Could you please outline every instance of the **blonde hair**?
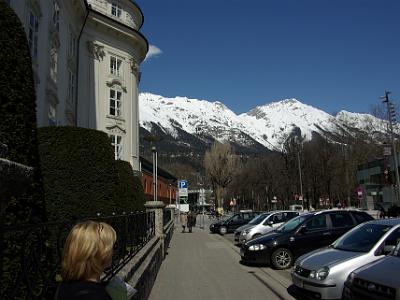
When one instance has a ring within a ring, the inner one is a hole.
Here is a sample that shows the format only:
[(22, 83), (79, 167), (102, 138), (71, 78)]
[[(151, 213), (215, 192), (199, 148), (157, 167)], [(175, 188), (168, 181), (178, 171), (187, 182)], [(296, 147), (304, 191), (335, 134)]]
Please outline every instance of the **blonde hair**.
[(116, 240), (116, 232), (109, 224), (101, 222), (87, 221), (77, 224), (73, 227), (68, 236), (65, 243), (63, 254), (61, 273), (64, 282), (87, 279), (94, 274), (100, 275), (111, 260), (112, 256), (113, 246)]

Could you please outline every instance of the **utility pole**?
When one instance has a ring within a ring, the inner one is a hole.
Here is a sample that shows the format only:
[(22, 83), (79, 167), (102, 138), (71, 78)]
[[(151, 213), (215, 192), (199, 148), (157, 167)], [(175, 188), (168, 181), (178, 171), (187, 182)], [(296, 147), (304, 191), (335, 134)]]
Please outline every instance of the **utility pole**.
[(392, 102), (390, 102), (389, 97), (390, 91), (385, 91), (385, 96), (381, 96), (382, 102), (386, 104), (387, 107), (388, 117), (390, 136), (392, 145), (393, 155), (395, 168), (396, 182), (396, 200), (398, 205), (400, 202), (400, 183), (398, 167), (398, 163), (396, 147), (394, 138), (393, 129), (393, 125), (396, 121), (396, 114), (394, 106)]

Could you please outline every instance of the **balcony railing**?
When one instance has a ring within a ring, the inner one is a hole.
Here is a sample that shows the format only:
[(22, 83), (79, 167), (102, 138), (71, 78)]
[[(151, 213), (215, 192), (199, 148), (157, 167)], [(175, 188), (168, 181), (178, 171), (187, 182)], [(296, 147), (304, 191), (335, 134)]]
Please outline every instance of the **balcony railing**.
[[(32, 225), (8, 226), (0, 229), (0, 299), (54, 299), (55, 291), (60, 280), (60, 265), (63, 246), (67, 235), (72, 227), (76, 222), (57, 222)], [(114, 250), (112, 266), (103, 274), (102, 281), (107, 281), (120, 271), (125, 264), (143, 248), (150, 239), (154, 237), (155, 231), (155, 217), (154, 212), (142, 212), (122, 215), (116, 215), (104, 217), (91, 218), (91, 220), (106, 222), (112, 226), (117, 232), (117, 240)]]

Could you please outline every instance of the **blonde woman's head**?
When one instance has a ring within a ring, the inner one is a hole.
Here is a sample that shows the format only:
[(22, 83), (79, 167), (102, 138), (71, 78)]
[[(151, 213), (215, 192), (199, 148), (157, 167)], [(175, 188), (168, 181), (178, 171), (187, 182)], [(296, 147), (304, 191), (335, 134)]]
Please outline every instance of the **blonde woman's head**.
[(63, 254), (61, 274), (64, 282), (80, 280), (85, 280), (94, 275), (99, 276), (107, 266), (111, 263), (113, 248), (116, 238), (116, 231), (107, 223), (91, 221), (86, 221), (77, 224), (73, 227), (68, 236), (65, 243)]

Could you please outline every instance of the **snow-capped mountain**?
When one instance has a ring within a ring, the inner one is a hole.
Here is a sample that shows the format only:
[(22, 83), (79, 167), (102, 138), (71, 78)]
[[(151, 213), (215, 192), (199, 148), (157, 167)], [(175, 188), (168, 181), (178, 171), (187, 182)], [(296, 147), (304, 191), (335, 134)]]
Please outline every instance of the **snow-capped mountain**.
[[(361, 131), (372, 131), (383, 132), (387, 129), (384, 121), (367, 114), (361, 114), (342, 111), (335, 116), (313, 107), (302, 103), (295, 99), (287, 99), (259, 106), (246, 113), (237, 115), (231, 110), (219, 101), (212, 102), (205, 100), (191, 99), (184, 97), (167, 98), (162, 96), (149, 93), (141, 93), (139, 96), (140, 118), (140, 125), (144, 131), (143, 136), (148, 132), (156, 132), (179, 144), (186, 143), (187, 146), (198, 143), (210, 144), (215, 139), (221, 141), (228, 140), (236, 146), (247, 148), (270, 150), (280, 148), (280, 142), (295, 132), (299, 132), (309, 141), (315, 133), (335, 135), (345, 132), (351, 134), (354, 130)], [(191, 142), (186, 141), (190, 135)]]

